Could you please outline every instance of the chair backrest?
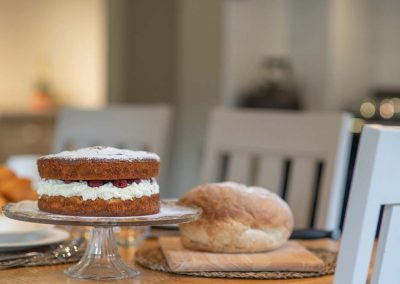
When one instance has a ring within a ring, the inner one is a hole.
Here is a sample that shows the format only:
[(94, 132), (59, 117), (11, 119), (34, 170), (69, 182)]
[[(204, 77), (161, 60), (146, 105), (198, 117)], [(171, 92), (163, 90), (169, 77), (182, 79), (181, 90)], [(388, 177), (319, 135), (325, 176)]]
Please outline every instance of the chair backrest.
[(361, 137), (345, 220), (343, 235), (340, 248), (334, 283), (338, 284), (347, 283), (345, 284), (366, 283), (369, 267), (381, 206), (384, 206), (384, 210), (375, 260), (371, 283), (391, 284), (400, 283), (400, 271), (399, 267), (400, 255), (400, 165), (400, 128), (371, 125), (364, 127)]
[(296, 227), (301, 228), (311, 227), (332, 230), (339, 227), (351, 135), (350, 130), (351, 116), (343, 113), (308, 113), (284, 111), (273, 111), (246, 109), (229, 109), (219, 108), (213, 112), (208, 129), (202, 173), (202, 182), (211, 182), (225, 180), (230, 180), (247, 184), (263, 186), (281, 195), (290, 205), (294, 213)]
[(132, 106), (111, 106), (104, 109), (94, 110), (67, 108), (62, 109), (58, 118), (55, 140), (54, 152), (59, 152), (65, 150), (69, 150), (96, 145), (110, 146), (135, 150), (146, 150), (155, 152), (161, 157), (160, 184), (165, 178), (165, 168), (168, 164), (167, 157), (171, 118), (171, 108), (165, 105), (136, 105)]

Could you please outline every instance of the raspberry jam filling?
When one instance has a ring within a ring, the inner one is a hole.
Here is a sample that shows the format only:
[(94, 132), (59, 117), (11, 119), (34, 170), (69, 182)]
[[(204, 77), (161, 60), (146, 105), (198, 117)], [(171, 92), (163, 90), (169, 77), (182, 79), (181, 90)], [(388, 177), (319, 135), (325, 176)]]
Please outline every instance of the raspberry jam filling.
[[(79, 181), (71, 180), (62, 180), (65, 184), (69, 184), (73, 182), (86, 182), (89, 187), (99, 187), (105, 184), (110, 182), (116, 187), (120, 188), (124, 188), (133, 183), (139, 184), (142, 180), (143, 179), (123, 179), (119, 180), (87, 180), (89, 181), (83, 180)], [(153, 179), (148, 180), (151, 184), (153, 183)]]

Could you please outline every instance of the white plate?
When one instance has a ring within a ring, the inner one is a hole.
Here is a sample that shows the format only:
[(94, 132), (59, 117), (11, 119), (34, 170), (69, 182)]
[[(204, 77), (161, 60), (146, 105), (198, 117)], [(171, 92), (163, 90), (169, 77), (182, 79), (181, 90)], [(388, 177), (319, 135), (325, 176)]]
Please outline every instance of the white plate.
[(44, 245), (48, 245), (62, 242), (69, 238), (69, 233), (63, 230), (54, 228), (47, 229), (35, 232), (35, 238), (23, 238), (27, 235), (20, 235), (20, 239), (7, 242), (0, 242), (0, 252), (12, 251), (23, 250), (35, 247)]
[(26, 222), (14, 220), (4, 216), (0, 216), (0, 238), (4, 236), (5, 237), (12, 237), (24, 234), (30, 234), (44, 230), (50, 229), (51, 228), (55, 226), (53, 225), (42, 224)]

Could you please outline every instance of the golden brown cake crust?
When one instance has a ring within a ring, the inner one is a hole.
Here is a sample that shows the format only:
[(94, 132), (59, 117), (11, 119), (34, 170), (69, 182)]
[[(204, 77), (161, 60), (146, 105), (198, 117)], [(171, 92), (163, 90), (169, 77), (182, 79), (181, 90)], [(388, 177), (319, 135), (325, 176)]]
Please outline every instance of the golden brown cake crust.
[(145, 196), (131, 200), (112, 199), (110, 200), (97, 199), (93, 200), (84, 200), (80, 197), (76, 196), (71, 197), (53, 196), (42, 195), (38, 201), (38, 206), (40, 210), (56, 214), (79, 216), (103, 216), (107, 217), (128, 216), (134, 216), (149, 215), (158, 213), (160, 209), (160, 198), (159, 194), (154, 194), (150, 196)]
[(129, 160), (121, 160), (81, 159), (74, 159), (74, 160), (59, 158), (40, 158), (37, 162), (40, 177), (46, 179), (71, 180), (107, 180), (130, 179), (148, 179), (158, 175), (159, 167), (159, 161), (155, 160), (139, 160), (135, 161)]

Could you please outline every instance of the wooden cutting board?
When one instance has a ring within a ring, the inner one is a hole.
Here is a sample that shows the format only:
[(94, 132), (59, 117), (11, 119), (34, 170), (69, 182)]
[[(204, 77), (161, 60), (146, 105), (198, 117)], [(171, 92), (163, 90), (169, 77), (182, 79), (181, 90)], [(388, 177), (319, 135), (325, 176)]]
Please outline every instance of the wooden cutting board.
[(175, 272), (215, 271), (289, 271), (318, 272), (324, 270), (324, 265), (323, 261), (298, 243), (294, 241), (290, 241), (281, 247), (273, 251), (261, 253), (242, 253), (238, 254), (222, 253), (213, 253), (189, 250), (183, 247), (179, 237), (161, 237), (159, 240), (161, 248), (171, 270)]

